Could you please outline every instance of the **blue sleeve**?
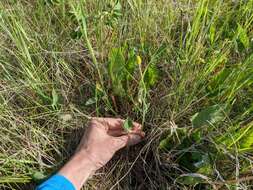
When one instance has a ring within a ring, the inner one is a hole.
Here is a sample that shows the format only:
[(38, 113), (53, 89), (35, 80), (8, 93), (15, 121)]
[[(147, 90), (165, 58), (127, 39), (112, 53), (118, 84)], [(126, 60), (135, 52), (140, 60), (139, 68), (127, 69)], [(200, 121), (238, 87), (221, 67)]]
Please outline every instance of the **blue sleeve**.
[(36, 188), (36, 190), (75, 190), (75, 188), (74, 186), (68, 179), (61, 175), (57, 174), (53, 176), (43, 183)]

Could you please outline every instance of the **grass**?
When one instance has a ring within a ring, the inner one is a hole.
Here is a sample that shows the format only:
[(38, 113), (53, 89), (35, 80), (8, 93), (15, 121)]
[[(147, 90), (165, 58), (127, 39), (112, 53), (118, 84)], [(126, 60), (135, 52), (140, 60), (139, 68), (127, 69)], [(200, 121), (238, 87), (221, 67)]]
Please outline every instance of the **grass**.
[(123, 151), (115, 157), (113, 161), (90, 180), (84, 189), (252, 189), (253, 109), (253, 0), (224, 1), (212, 0), (188, 1), (148, 0), (106, 1), (92, 0), (40, 0), (36, 1), (26, 0), (1, 0), (0, 5), (0, 162), (0, 189), (30, 189), (42, 178), (49, 176), (59, 168), (72, 154), (79, 140), (88, 118), (92, 116), (108, 116), (130, 118), (143, 124), (147, 137), (140, 145)]

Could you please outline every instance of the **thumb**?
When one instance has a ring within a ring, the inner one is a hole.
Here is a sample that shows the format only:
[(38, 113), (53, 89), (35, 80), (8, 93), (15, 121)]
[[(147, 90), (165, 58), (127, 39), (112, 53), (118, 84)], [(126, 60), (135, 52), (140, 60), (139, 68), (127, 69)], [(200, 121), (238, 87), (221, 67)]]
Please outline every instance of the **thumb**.
[(115, 151), (116, 151), (124, 147), (128, 144), (129, 138), (127, 135), (125, 135), (118, 137), (114, 137), (112, 140), (112, 144), (111, 144), (113, 147)]

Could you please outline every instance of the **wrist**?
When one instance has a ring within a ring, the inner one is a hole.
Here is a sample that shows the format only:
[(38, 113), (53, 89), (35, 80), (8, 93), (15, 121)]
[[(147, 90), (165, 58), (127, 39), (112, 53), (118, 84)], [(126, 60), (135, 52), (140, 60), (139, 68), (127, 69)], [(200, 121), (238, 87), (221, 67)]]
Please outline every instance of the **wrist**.
[(91, 157), (91, 153), (88, 150), (84, 149), (83, 150), (79, 150), (79, 151), (75, 153), (74, 157), (75, 157), (80, 160), (80, 163), (79, 164), (83, 167), (84, 167), (90, 171), (91, 171), (91, 173), (96, 171), (97, 169), (96, 159), (95, 161), (92, 155)]
[(83, 150), (79, 150), (76, 154), (80, 156), (81, 157), (85, 158), (85, 162), (89, 162), (90, 169), (94, 171), (95, 171), (102, 167), (104, 165), (100, 164), (100, 163), (98, 159), (97, 160), (97, 156), (88, 149), (81, 149)]
[(59, 171), (59, 174), (62, 175), (68, 179), (75, 187), (78, 190), (83, 186), (90, 176), (94, 174), (96, 170), (96, 168), (87, 155), (83, 153), (85, 152), (79, 151), (72, 157), (70, 161), (65, 164), (63, 168)]

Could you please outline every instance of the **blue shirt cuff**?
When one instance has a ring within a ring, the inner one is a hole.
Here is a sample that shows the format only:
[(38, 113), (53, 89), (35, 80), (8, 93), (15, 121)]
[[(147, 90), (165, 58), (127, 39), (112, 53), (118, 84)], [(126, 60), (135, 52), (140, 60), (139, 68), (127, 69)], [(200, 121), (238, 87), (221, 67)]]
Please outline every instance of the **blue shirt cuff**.
[(73, 184), (65, 177), (61, 175), (57, 174), (53, 176), (39, 186), (38, 186), (36, 190), (75, 190), (75, 188)]

